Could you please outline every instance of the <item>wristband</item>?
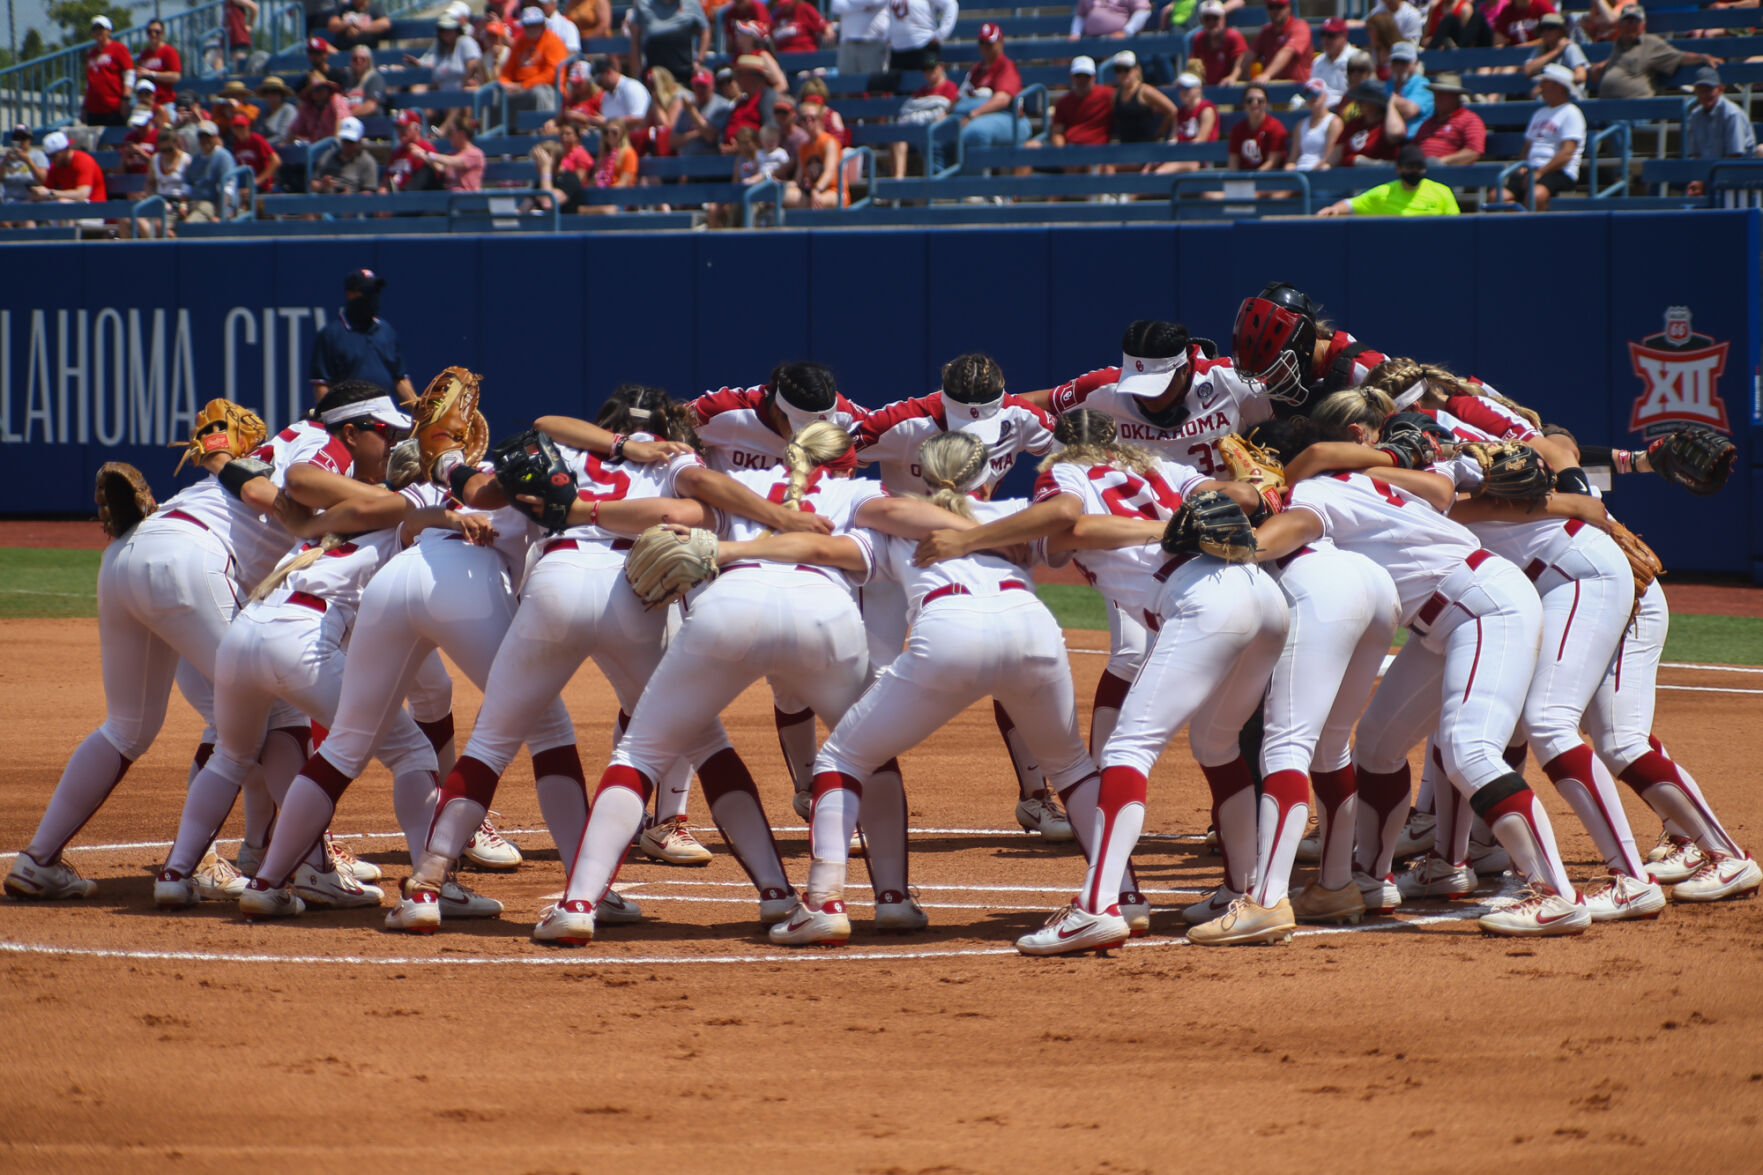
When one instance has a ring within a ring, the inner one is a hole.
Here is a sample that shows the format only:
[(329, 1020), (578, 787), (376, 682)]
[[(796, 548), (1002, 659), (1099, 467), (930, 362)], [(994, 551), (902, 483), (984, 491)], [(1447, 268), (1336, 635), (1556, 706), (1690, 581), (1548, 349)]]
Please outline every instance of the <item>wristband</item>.
[(1634, 473), (1636, 452), (1632, 450), (1612, 450), (1613, 467), (1617, 473)]
[(254, 458), (244, 457), (234, 459), (226, 464), (216, 475), (222, 486), (236, 498), (242, 500), (243, 489), (247, 483), (261, 477), (268, 477), (273, 468), (269, 463)]
[(600, 500), (596, 499), (593, 503), (590, 514), (589, 525), (594, 526), (598, 526), (598, 515), (601, 504)]
[(451, 468), (447, 474), (447, 482), (450, 493), (457, 500), (464, 504), (465, 487), (472, 477), (476, 475), (476, 470), (471, 466), (461, 461)]
[(1559, 492), (1591, 496), (1592, 488), (1583, 468), (1575, 466), (1563, 469), (1556, 476), (1555, 489)]
[(624, 450), (629, 437), (624, 434), (615, 434), (610, 453), (610, 460), (619, 461), (623, 459)]

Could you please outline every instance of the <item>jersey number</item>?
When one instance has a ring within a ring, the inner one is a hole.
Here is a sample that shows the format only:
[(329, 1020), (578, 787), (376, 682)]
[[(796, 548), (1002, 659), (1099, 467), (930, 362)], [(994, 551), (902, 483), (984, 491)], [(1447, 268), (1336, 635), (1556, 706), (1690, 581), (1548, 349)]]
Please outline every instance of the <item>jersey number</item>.
[(1188, 455), (1193, 459), (1192, 463), (1204, 476), (1213, 477), (1217, 467), (1214, 456), (1214, 446), (1208, 442), (1191, 446), (1188, 451)]
[(1102, 497), (1110, 512), (1117, 516), (1155, 520), (1172, 515), (1181, 506), (1181, 496), (1171, 489), (1156, 470), (1149, 470), (1141, 477), (1103, 466), (1095, 466), (1090, 471), (1090, 476), (1097, 479), (1111, 475), (1118, 475), (1124, 480), (1120, 486), (1107, 488), (1102, 491)]
[[(1367, 479), (1375, 490), (1384, 500), (1397, 507), (1403, 507), (1407, 504), (1406, 500), (1399, 496), (1390, 484), (1380, 479), (1367, 475)], [(1349, 481), (1350, 475), (1346, 473), (1337, 473), (1334, 475), (1338, 480)]]
[(599, 486), (608, 487), (605, 492), (597, 493), (585, 488), (578, 491), (578, 499), (585, 501), (614, 501), (624, 499), (630, 486), (630, 479), (624, 472), (616, 470), (607, 471), (597, 457), (589, 454), (586, 461), (585, 471), (590, 481)]

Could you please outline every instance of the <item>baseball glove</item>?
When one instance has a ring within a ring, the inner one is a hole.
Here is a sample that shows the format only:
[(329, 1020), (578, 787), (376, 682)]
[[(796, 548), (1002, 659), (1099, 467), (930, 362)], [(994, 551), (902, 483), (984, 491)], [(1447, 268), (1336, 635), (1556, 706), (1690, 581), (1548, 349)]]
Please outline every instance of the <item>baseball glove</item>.
[(1283, 465), (1276, 455), (1235, 433), (1220, 438), (1216, 443), (1219, 453), (1230, 472), (1231, 479), (1252, 486), (1262, 498), (1263, 509), (1257, 512), (1258, 517), (1279, 513), (1284, 507), (1283, 494), (1287, 487)]
[(1453, 435), (1432, 417), (1422, 412), (1406, 411), (1393, 414), (1383, 424), (1378, 448), (1392, 457), (1398, 468), (1421, 469), (1439, 460), (1440, 446), (1454, 441)]
[(138, 469), (129, 463), (109, 462), (101, 466), (96, 477), (95, 497), (99, 522), (108, 537), (113, 540), (123, 537), (144, 518), (156, 512), (157, 504), (148, 483)]
[[(540, 524), (550, 533), (566, 528), (569, 510), (577, 495), (576, 477), (561, 456), (554, 441), (542, 431), (529, 429), (504, 440), (490, 454), (496, 477), (510, 505)], [(521, 495), (539, 498), (538, 503), (520, 501)]]
[(413, 432), (419, 446), (422, 468), (430, 476), (436, 474), (436, 460), (449, 453), (457, 453), (464, 462), (475, 465), (487, 448), (487, 426), (478, 410), (481, 377), (463, 368), (454, 366), (446, 368), (431, 380), (424, 392), (410, 408), (413, 419)]
[(1636, 534), (1612, 518), (1609, 533), (1628, 560), (1630, 565), (1635, 587), (1636, 608), (1640, 597), (1657, 577), (1665, 573), (1662, 563), (1654, 551)]
[(647, 529), (635, 542), (627, 557), (625, 577), (648, 610), (665, 605), (682, 596), (692, 588), (715, 577), (718, 572), (717, 556), (718, 542), (715, 532), (694, 528), (683, 534), (662, 524)]
[(200, 462), (204, 457), (223, 450), (235, 457), (243, 457), (265, 442), (268, 435), (267, 425), (257, 414), (229, 400), (217, 398), (208, 401), (197, 415), (188, 442), (172, 442), (170, 447), (185, 449), (173, 474), (180, 472), (186, 462)]
[(1252, 562), (1258, 549), (1255, 533), (1246, 513), (1236, 501), (1222, 492), (1209, 490), (1196, 493), (1187, 498), (1169, 521), (1161, 543), (1162, 549), (1173, 555), (1198, 551), (1229, 562)]
[(1729, 438), (1705, 426), (1693, 426), (1669, 434), (1653, 442), (1647, 449), (1648, 461), (1655, 472), (1701, 496), (1709, 496), (1717, 492), (1726, 484), (1736, 456), (1736, 446)]
[(1545, 501), (1554, 484), (1554, 477), (1546, 463), (1534, 450), (1516, 442), (1473, 442), (1460, 446), (1458, 452), (1472, 457), (1482, 468), (1484, 480), (1481, 492), (1485, 496), (1528, 503), (1533, 508)]

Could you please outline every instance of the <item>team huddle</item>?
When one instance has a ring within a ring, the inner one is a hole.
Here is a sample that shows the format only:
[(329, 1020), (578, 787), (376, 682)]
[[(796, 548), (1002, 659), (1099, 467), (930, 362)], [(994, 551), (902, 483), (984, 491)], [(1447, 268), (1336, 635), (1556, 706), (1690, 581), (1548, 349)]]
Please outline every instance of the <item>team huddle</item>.
[[(270, 438), (252, 413), (220, 400), (203, 410), (186, 455), (202, 478), (161, 505), (126, 465), (99, 472), (100, 515), (111, 538), (98, 577), (106, 720), (72, 754), (39, 826), (3, 883), (14, 898), (73, 899), (95, 892), (61, 854), (160, 731), (174, 682), (206, 720), (174, 846), (153, 887), (161, 909), (232, 899), (250, 921), (384, 903), (380, 874), (327, 835), (340, 800), (374, 757), (387, 766), (411, 864), (385, 925), (421, 934), (504, 909), (459, 881), (461, 862), (506, 869), (521, 859), (488, 822), (498, 782), (525, 743), (544, 821), (567, 871), (562, 897), (538, 915), (534, 941), (574, 947), (644, 915), (613, 883), (632, 850), (673, 865), (707, 863), (687, 816), (693, 778), (777, 945), (843, 944), (853, 931), (844, 900), (851, 852), (867, 855), (877, 931), (912, 932), (929, 924), (910, 883), (907, 804), (899, 757), (988, 695), (1018, 786), (1013, 818), (1039, 838), (1075, 841), (1087, 865), (1075, 898), (1016, 946), (1028, 956), (1106, 950), (1149, 931), (1151, 910), (1132, 869), (1155, 762), (1182, 727), (1208, 786), (1222, 877), (1183, 917), (1195, 944), (1285, 942), (1300, 923), (1352, 923), (1416, 899), (1460, 899), (1508, 869), (1520, 888), (1489, 903), (1482, 930), (1512, 936), (1579, 934), (1598, 921), (1656, 917), (1667, 903), (1753, 895), (1763, 871), (1727, 833), (1695, 780), (1652, 733), (1655, 681), (1669, 618), (1653, 555), (1606, 512), (1582, 466), (1654, 472), (1704, 494), (1723, 485), (1734, 451), (1718, 434), (1688, 429), (1633, 452), (1586, 445), (1476, 380), (1377, 351), (1325, 323), (1303, 292), (1276, 282), (1241, 304), (1228, 358), (1175, 322), (1132, 322), (1115, 365), (1019, 396), (987, 355), (957, 356), (933, 393), (868, 412), (845, 399), (825, 366), (785, 362), (764, 383), (677, 402), (653, 386), (621, 385), (593, 421), (549, 415), (491, 448), (474, 374), (450, 367), (409, 405), (370, 382), (336, 383), (305, 419)], [(768, 680), (795, 810), (811, 829), (806, 878), (785, 868), (754, 775), (722, 729), (721, 712), (760, 677)], [(1034, 592), (1033, 568), (1072, 563), (1106, 600), (1112, 649), (1083, 735), (1062, 629)], [(591, 657), (620, 704), (612, 753), (591, 792), (561, 690)], [(1576, 886), (1521, 767), (1531, 753), (1592, 838), (1608, 874)], [(455, 755), (449, 682), (439, 649), (484, 692), (468, 741)], [(1619, 779), (1661, 819), (1658, 845), (1642, 851), (1620, 804)], [(1025, 453), (1041, 462), (1030, 499), (995, 499), (991, 492)], [(236, 869), (216, 852), (215, 836), (243, 794), (245, 831)], [(1316, 878), (1292, 890), (1297, 861), (1315, 861)], [(1425, 744), (1418, 797), (1408, 756)]]

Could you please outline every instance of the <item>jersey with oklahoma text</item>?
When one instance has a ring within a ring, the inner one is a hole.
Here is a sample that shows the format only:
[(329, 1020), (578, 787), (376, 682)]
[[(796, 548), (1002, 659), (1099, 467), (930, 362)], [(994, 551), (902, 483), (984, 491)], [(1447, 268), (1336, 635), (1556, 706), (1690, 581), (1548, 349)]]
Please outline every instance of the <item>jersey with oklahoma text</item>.
[[(724, 387), (705, 394), (692, 402), (695, 425), (709, 468), (729, 474), (742, 469), (769, 469), (782, 463), (787, 439), (775, 433), (763, 418), (762, 405), (768, 390), (766, 384), (743, 388)], [(854, 434), (866, 413), (840, 394), (826, 419)]]
[(1007, 394), (995, 415), (982, 420), (963, 421), (961, 413), (973, 411), (958, 402), (949, 402), (940, 390), (924, 397), (900, 401), (867, 414), (857, 431), (857, 446), (861, 462), (878, 464), (882, 482), (891, 493), (922, 493), (926, 488), (918, 458), (919, 447), (931, 437), (955, 428), (973, 433), (987, 445), (990, 462), (984, 486), (989, 490), (1009, 472), (1022, 452), (1042, 456), (1052, 447), (1054, 418), (1020, 396)]
[[(1084, 513), (1150, 520), (1167, 521), (1179, 509), (1185, 496), (1208, 478), (1200, 469), (1161, 459), (1153, 468), (1134, 473), (1106, 464), (1086, 466), (1070, 462), (1057, 463), (1038, 478), (1033, 499), (1037, 503), (1061, 494), (1070, 494), (1082, 501)], [(1169, 558), (1155, 543), (1140, 546), (1110, 550), (1086, 550), (1074, 553), (1071, 560), (1103, 596), (1135, 617), (1153, 608), (1162, 587), (1153, 576)], [(1055, 556), (1047, 561), (1055, 565), (1064, 561)]]

